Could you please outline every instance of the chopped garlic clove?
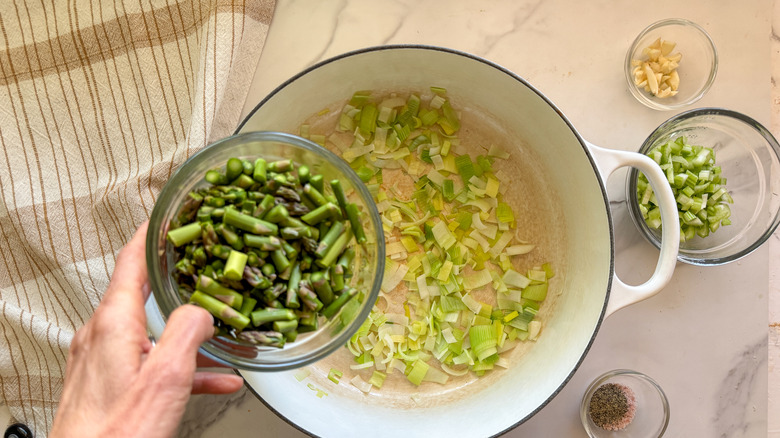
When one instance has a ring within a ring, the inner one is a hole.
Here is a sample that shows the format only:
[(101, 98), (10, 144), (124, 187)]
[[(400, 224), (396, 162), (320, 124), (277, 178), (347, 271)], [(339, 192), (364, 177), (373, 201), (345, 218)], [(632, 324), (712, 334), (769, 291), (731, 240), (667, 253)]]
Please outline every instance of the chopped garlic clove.
[(649, 58), (645, 61), (632, 59), (630, 64), (633, 68), (634, 84), (659, 98), (673, 96), (677, 93), (679, 85), (679, 76), (677, 72), (682, 55), (678, 53), (670, 53), (677, 47), (675, 43), (658, 38), (641, 52)]
[(682, 54), (678, 52), (677, 54), (671, 55), (667, 57), (668, 60), (674, 62), (678, 62), (681, 60)]
[(654, 61), (658, 59), (658, 58), (661, 54), (661, 51), (658, 49), (653, 49), (649, 51), (648, 55), (649, 59)]
[(668, 41), (663, 41), (661, 44), (661, 51), (663, 55), (667, 55), (672, 52), (672, 50), (676, 47), (676, 43)]
[(654, 72), (649, 64), (646, 64), (644, 69), (647, 76), (648, 87), (653, 94), (656, 94), (658, 90), (658, 84), (657, 79)]
[(680, 82), (679, 75), (676, 70), (675, 70), (670, 73), (669, 77), (668, 82), (672, 90), (677, 90)]

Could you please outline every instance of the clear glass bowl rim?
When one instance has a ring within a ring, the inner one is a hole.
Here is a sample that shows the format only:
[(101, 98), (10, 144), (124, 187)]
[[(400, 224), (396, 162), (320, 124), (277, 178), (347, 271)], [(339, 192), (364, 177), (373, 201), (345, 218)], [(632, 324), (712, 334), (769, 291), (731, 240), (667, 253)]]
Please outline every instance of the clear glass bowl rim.
[[(644, 142), (638, 152), (644, 155), (661, 135), (665, 133), (670, 126), (685, 120), (704, 115), (712, 115), (728, 117), (739, 120), (756, 130), (767, 142), (774, 154), (780, 159), (780, 145), (771, 133), (760, 123), (747, 115), (734, 111), (721, 108), (708, 107), (690, 110), (679, 114), (670, 118), (653, 131)], [(685, 263), (702, 266), (713, 266), (726, 264), (741, 259), (754, 251), (770, 238), (780, 223), (780, 209), (777, 210), (771, 224), (757, 240), (743, 250), (728, 256), (713, 258), (685, 255), (683, 247), (678, 254), (678, 260)], [(660, 242), (643, 220), (638, 205), (636, 194), (636, 183), (639, 171), (633, 168), (628, 173), (626, 186), (627, 190), (628, 210), (632, 220), (645, 238), (657, 248), (660, 249)]]
[[(626, 54), (624, 65), (624, 72), (627, 82), (629, 90), (634, 97), (639, 101), (650, 108), (657, 110), (675, 110), (691, 104), (701, 99), (711, 87), (717, 74), (719, 60), (716, 47), (712, 39), (705, 29), (693, 21), (681, 18), (670, 18), (657, 21), (653, 23), (640, 32), (633, 41)], [(712, 50), (712, 54), (713, 58), (709, 76), (700, 91), (687, 100), (675, 104), (665, 105), (649, 98), (633, 82), (631, 62), (633, 54), (642, 38), (650, 32), (666, 25), (674, 25), (689, 26), (697, 30), (706, 38)]]
[[(254, 141), (287, 143), (316, 154), (320, 156), (347, 178), (366, 204), (370, 221), (374, 224), (376, 247), (376, 273), (383, 273), (385, 260), (385, 243), (381, 223), (381, 218), (371, 195), (364, 183), (345, 161), (327, 149), (309, 140), (288, 133), (271, 131), (255, 131), (231, 135), (211, 143), (190, 157), (176, 169), (160, 192), (153, 208), (149, 223), (146, 245), (146, 261), (148, 269), (148, 275), (153, 297), (165, 321), (175, 308), (182, 304), (170, 294), (156, 291), (164, 291), (163, 278), (169, 273), (162, 273), (159, 261), (157, 231), (168, 225), (162, 223), (181, 184), (188, 180), (189, 168), (202, 161), (224, 162), (228, 157), (218, 159), (220, 152), (220, 145), (245, 138)], [(222, 349), (216, 347), (217, 343), (245, 348), (246, 344), (241, 344), (227, 339), (210, 339), (199, 348), (200, 353), (218, 363), (235, 368), (252, 371), (280, 371), (298, 368), (322, 359), (344, 345), (369, 315), (373, 306), (365, 304), (361, 309), (355, 319), (327, 344), (316, 350), (303, 352), (299, 355), (283, 361), (274, 361), (262, 360), (262, 355), (252, 360), (235, 356), (227, 357)], [(375, 278), (365, 299), (367, 304), (376, 301), (381, 287), (381, 274)]]
[(638, 371), (627, 369), (616, 369), (607, 372), (594, 379), (585, 392), (582, 399), (580, 409), (580, 415), (583, 426), (590, 437), (593, 437), (588, 421), (589, 413), (589, 402), (592, 395), (599, 386), (613, 377), (618, 376), (629, 376), (643, 380), (650, 384), (658, 393), (664, 409), (664, 423), (659, 435), (659, 438), (663, 436), (668, 426), (670, 415), (670, 410), (667, 396), (658, 383), (653, 379), (645, 374)]

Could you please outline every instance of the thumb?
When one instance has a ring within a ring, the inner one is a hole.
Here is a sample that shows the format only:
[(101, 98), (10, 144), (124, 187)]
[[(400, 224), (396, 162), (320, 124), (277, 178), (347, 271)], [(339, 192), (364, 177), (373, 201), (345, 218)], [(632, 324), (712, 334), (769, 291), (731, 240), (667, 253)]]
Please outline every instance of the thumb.
[(161, 337), (157, 344), (150, 353), (148, 360), (156, 362), (160, 360), (163, 366), (167, 365), (178, 365), (178, 367), (187, 367), (187, 374), (191, 377), (196, 368), (198, 347), (214, 335), (213, 318), (205, 309), (189, 304), (177, 308), (171, 314)]

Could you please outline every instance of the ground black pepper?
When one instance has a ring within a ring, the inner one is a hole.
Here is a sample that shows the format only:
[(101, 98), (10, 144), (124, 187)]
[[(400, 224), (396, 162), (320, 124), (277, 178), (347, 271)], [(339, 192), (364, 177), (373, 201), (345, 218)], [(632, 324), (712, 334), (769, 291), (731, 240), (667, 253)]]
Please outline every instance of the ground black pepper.
[(636, 412), (636, 400), (633, 391), (627, 386), (615, 383), (608, 383), (600, 386), (594, 392), (590, 400), (589, 409), (590, 416), (595, 425), (604, 429), (612, 431), (621, 430), (628, 426), (633, 419)]

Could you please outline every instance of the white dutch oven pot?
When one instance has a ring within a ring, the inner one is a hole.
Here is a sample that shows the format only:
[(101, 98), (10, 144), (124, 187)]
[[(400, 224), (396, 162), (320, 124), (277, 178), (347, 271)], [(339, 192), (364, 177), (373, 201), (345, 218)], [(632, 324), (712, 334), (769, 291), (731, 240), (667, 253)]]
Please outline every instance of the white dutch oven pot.
[[(295, 133), (302, 122), (328, 105), (342, 103), (357, 90), (427, 90), (431, 86), (445, 87), (455, 107), (474, 114), (500, 136), (491, 138), (513, 153), (508, 172), (512, 176), (533, 168), (542, 181), (543, 194), (518, 191), (517, 204), (528, 195), (541, 199), (538, 209), (526, 214), (541, 215), (534, 235), (549, 235), (546, 245), (557, 274), (550, 286), (561, 292), (550, 303), (544, 317), (544, 329), (538, 341), (512, 355), (510, 369), (494, 371), (482, 378), (434, 389), (416, 388), (407, 383), (364, 395), (345, 380), (335, 386), (324, 377), (332, 365), (348, 371), (348, 363), (332, 356), (312, 366), (310, 379), (299, 383), (292, 372), (271, 373), (241, 372), (248, 385), (271, 409), (298, 428), (317, 437), (396, 437), (401, 429), (406, 437), (486, 437), (500, 434), (530, 418), (563, 388), (585, 356), (604, 318), (619, 309), (657, 294), (672, 277), (679, 244), (679, 226), (675, 200), (659, 167), (652, 160), (639, 154), (601, 148), (584, 141), (567, 119), (544, 95), (510, 71), (480, 58), (453, 50), (424, 46), (385, 46), (352, 52), (317, 64), (281, 85), (257, 106), (236, 131), (279, 130)], [(614, 272), (615, 243), (605, 181), (617, 168), (633, 165), (649, 177), (662, 208), (663, 242), (655, 272), (643, 285), (626, 285)], [(325, 390), (329, 396), (318, 399), (306, 383)], [(161, 329), (158, 315), (156, 333)]]

